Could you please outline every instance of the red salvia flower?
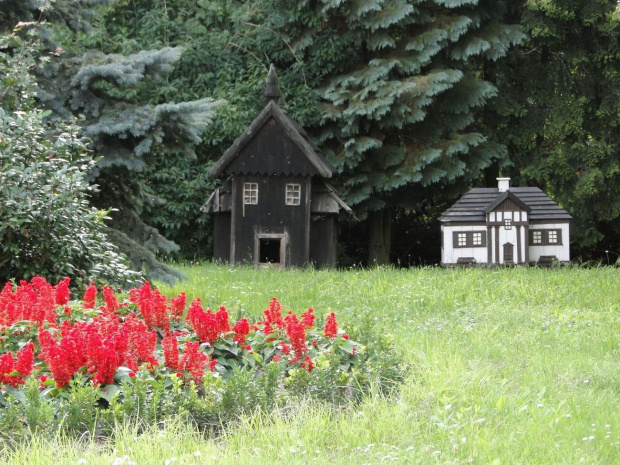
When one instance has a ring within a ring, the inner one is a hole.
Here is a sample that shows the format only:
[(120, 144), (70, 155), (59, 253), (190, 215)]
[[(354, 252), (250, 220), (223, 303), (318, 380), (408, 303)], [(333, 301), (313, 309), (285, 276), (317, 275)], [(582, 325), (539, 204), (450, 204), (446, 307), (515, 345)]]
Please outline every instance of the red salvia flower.
[(209, 362), (209, 357), (204, 353), (200, 351), (198, 342), (193, 342), (189, 341), (186, 342), (182, 357), (179, 363), (179, 370), (188, 372), (194, 381), (198, 384), (204, 376), (206, 367)]
[(94, 309), (96, 300), (97, 292), (94, 282), (90, 282), (92, 283), (86, 288), (84, 295), (83, 302), (83, 307), (87, 309)]
[(304, 327), (304, 329), (308, 330), (313, 326), (315, 318), (315, 316), (313, 313), (314, 309), (310, 307), (308, 310), (301, 315), (301, 322)]
[(205, 312), (201, 304), (201, 300), (198, 298), (191, 303), (185, 320), (191, 325), (199, 339), (203, 342), (214, 342), (223, 333), (230, 332), (229, 317), (225, 308), (221, 307), (219, 311), (215, 314), (209, 309)]
[(173, 336), (166, 336), (162, 341), (162, 345), (164, 356), (164, 362), (165, 366), (169, 368), (174, 370), (178, 370), (179, 366), (179, 357), (177, 337)]
[(285, 318), (286, 326), (286, 332), (295, 355), (296, 360), (299, 360), (307, 351), (304, 327), (302, 323), (298, 321), (297, 317), (291, 313)]
[(33, 370), (34, 356), (34, 344), (31, 342), (24, 346), (17, 354), (17, 358), (15, 366), (15, 370), (23, 377), (27, 377), (31, 374)]
[(186, 303), (186, 292), (182, 292), (176, 297), (171, 299), (170, 304), (170, 314), (173, 319), (178, 320), (182, 318), (185, 309)]
[(8, 385), (15, 388), (25, 383), (25, 378), (31, 374), (33, 370), (34, 354), (34, 345), (31, 342), (16, 354), (16, 361), (11, 352), (0, 355), (0, 383)]
[(301, 364), (301, 367), (305, 368), (308, 372), (311, 372), (314, 368), (313, 362), (309, 356), (306, 356)]
[(234, 341), (241, 345), (245, 344), (245, 340), (250, 331), (250, 326), (247, 319), (243, 318), (235, 323), (232, 330), (235, 332)]
[(58, 305), (65, 305), (69, 302), (70, 298), (70, 289), (69, 291), (70, 278), (67, 277), (56, 285), (54, 289), (55, 293), (55, 303)]
[(290, 353), (291, 348), (283, 341), (281, 345), (281, 350), (285, 355), (289, 355)]
[(270, 331), (265, 330), (265, 334), (269, 334), (274, 327), (281, 329), (285, 328), (284, 327), (284, 321), (281, 313), (283, 308), (279, 301), (274, 297), (273, 297), (269, 304), (267, 309), (263, 312), (266, 318), (266, 320), (262, 323), (267, 327), (269, 325)]
[(168, 332), (169, 329), (169, 320), (167, 306), (166, 297), (161, 294), (158, 289), (152, 289), (148, 280), (138, 289), (134, 289), (130, 290), (130, 300), (138, 305), (142, 316), (145, 322), (150, 329), (158, 327)]
[(102, 292), (104, 297), (104, 301), (106, 305), (105, 309), (108, 312), (113, 313), (120, 308), (119, 302), (115, 295), (113, 290), (107, 286), (104, 286)]
[(327, 316), (324, 328), (324, 333), (325, 337), (332, 338), (336, 338), (338, 329), (337, 325), (336, 316), (333, 312)]

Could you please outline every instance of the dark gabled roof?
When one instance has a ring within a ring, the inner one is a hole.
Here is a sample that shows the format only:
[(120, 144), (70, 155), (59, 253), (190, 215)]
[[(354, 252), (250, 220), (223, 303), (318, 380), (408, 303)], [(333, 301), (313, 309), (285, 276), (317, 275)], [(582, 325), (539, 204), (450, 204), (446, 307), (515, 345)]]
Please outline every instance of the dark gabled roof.
[(524, 205), (528, 209), (530, 221), (545, 220), (569, 220), (573, 218), (565, 210), (560, 207), (540, 189), (536, 187), (511, 187), (508, 191), (500, 192), (498, 188), (473, 188), (465, 194), (451, 207), (441, 214), (439, 221), (444, 222), (486, 222), (486, 213), (491, 211), (508, 198), (525, 210)]
[(268, 121), (272, 118), (281, 126), (285, 133), (293, 142), (316, 170), (319, 175), (325, 178), (330, 178), (335, 171), (332, 165), (319, 153), (318, 149), (309, 139), (306, 132), (291, 118), (282, 110), (278, 106), (275, 101), (271, 100), (243, 133), (222, 156), (211, 169), (208, 173), (212, 176), (218, 176), (228, 167), (244, 148)]

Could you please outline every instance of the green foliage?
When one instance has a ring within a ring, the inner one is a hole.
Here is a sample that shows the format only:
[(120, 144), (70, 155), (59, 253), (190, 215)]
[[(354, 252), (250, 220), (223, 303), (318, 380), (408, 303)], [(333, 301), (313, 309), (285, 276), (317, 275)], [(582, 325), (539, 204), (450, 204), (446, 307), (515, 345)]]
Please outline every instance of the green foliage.
[[(212, 121), (215, 109), (223, 102), (201, 96), (191, 101), (183, 101), (162, 92), (167, 77), (184, 50), (179, 47), (165, 47), (152, 51), (152, 43), (131, 53), (106, 54), (99, 50), (81, 47), (78, 39), (82, 33), (94, 34), (91, 24), (97, 24), (99, 13), (113, 3), (106, 0), (89, 2), (73, 1), (45, 2), (8, 2), (8, 7), (0, 18), (0, 28), (8, 33), (19, 22), (20, 33), (31, 32), (42, 38), (47, 50), (40, 50), (38, 55), (44, 57), (36, 65), (37, 104), (53, 111), (51, 117), (65, 122), (75, 115), (80, 118), (81, 134), (90, 138), (91, 147), (99, 161), (89, 176), (103, 188), (93, 193), (92, 204), (101, 209), (113, 207), (119, 212), (111, 215), (110, 225), (117, 230), (109, 236), (129, 258), (132, 267), (140, 271), (144, 269), (151, 278), (165, 279), (169, 282), (179, 278), (179, 274), (157, 261), (157, 257), (178, 250), (178, 246), (166, 239), (141, 217), (148, 179), (140, 175), (144, 165), (155, 160), (154, 147), (167, 156), (195, 157), (194, 148), (201, 140), (201, 133)], [(43, 25), (33, 20), (50, 22)]]
[(88, 200), (94, 189), (87, 181), (88, 174), (95, 165), (74, 121), (50, 123), (45, 121), (46, 112), (31, 109), (33, 79), (27, 72), (34, 61), (32, 44), (17, 42), (22, 49), (13, 56), (0, 52), (0, 78), (7, 87), (0, 105), (0, 280), (27, 279), (39, 274), (56, 281), (67, 275), (78, 283), (94, 280), (125, 286), (140, 276), (128, 270), (125, 260), (106, 237), (104, 221), (109, 212), (91, 207)]
[(496, 112), (490, 113), (487, 122), (497, 139), (507, 143), (514, 168), (510, 174), (524, 184), (540, 186), (575, 217), (570, 237), (585, 257), (604, 256), (604, 250), (613, 251), (620, 235), (620, 200), (615, 186), (620, 182), (620, 167), (617, 111), (620, 105), (620, 86), (618, 36), (620, 25), (616, 16), (617, 6), (614, 2), (577, 0), (526, 1), (516, 12), (528, 34), (528, 40), (511, 52), (503, 65), (488, 70), (498, 76), (501, 96), (495, 103)]

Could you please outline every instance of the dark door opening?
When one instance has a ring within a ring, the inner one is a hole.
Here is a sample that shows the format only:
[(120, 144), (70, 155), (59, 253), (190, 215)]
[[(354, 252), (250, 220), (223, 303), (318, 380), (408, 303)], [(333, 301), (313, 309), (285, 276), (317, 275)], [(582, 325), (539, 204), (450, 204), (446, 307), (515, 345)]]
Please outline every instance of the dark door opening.
[(514, 248), (513, 244), (509, 243), (505, 243), (507, 244), (504, 244), (504, 263), (513, 263), (513, 254)]
[(281, 263), (281, 258), (280, 254), (281, 246), (281, 239), (277, 238), (268, 238), (270, 239), (261, 238), (259, 245), (259, 263), (272, 263), (277, 264)]

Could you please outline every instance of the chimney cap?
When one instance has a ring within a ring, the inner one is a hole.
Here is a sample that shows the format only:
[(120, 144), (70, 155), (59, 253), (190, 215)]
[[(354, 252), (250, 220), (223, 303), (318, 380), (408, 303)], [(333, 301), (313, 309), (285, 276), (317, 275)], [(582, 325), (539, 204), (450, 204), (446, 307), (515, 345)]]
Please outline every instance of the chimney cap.
[(498, 182), (498, 188), (500, 192), (504, 192), (510, 189), (510, 179), (512, 178), (506, 177), (500, 177), (496, 178)]

